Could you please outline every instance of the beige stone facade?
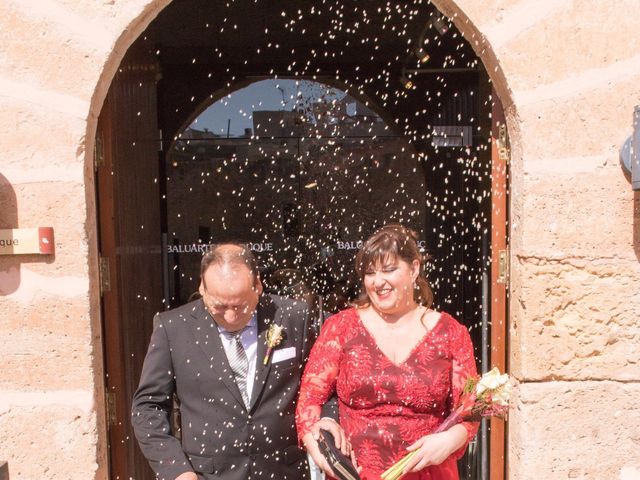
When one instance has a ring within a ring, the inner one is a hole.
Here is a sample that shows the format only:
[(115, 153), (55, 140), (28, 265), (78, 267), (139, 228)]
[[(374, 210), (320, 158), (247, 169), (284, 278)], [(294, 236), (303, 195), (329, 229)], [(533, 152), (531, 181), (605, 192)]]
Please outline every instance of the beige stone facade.
[[(619, 147), (631, 133), (633, 106), (640, 104), (640, 2), (632, 0), (432, 0), (464, 34), (484, 62), (505, 107), (512, 149), (511, 168), (509, 364), (517, 385), (517, 397), (508, 424), (508, 470), (510, 479), (640, 479), (640, 192), (634, 193), (618, 162)], [(0, 228), (54, 226), (57, 252), (53, 261), (34, 256), (3, 256), (0, 260), (0, 458), (9, 461), (10, 479), (108, 479), (100, 307), (97, 268), (97, 227), (92, 157), (97, 119), (111, 80), (127, 48), (169, 0), (4, 0), (0, 6)]]

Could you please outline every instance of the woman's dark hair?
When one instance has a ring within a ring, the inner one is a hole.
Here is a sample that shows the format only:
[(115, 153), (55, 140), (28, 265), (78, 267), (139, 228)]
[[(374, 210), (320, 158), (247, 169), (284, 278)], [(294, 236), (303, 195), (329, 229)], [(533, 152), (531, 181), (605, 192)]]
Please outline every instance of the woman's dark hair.
[(430, 308), (433, 303), (433, 293), (424, 273), (424, 256), (420, 253), (417, 242), (418, 237), (416, 232), (399, 224), (390, 224), (381, 228), (368, 238), (358, 252), (355, 261), (355, 270), (361, 282), (361, 294), (353, 303), (359, 307), (366, 307), (371, 303), (364, 287), (364, 279), (366, 271), (370, 268), (389, 259), (400, 259), (410, 264), (415, 260), (419, 260), (420, 266), (419, 273), (414, 285), (414, 298), (417, 303)]

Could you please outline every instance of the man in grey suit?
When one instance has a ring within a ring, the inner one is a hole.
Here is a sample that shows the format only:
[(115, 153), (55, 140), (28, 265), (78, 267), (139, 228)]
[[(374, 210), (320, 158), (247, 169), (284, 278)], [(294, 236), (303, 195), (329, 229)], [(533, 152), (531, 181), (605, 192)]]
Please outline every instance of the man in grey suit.
[[(202, 298), (172, 310), (158, 314), (132, 408), (132, 423), (142, 451), (160, 480), (240, 480), (255, 479), (301, 480), (309, 477), (306, 454), (298, 447), (294, 418), (297, 395), (301, 374), (315, 336), (312, 316), (306, 303), (263, 293), (255, 259), (247, 248), (239, 244), (222, 244), (215, 247), (202, 258), (200, 291)], [(170, 433), (170, 411), (174, 394), (179, 398), (181, 418), (181, 441)], [(348, 444), (340, 427), (330, 419), (323, 419), (321, 427), (330, 430), (337, 439), (336, 444)], [(268, 352), (267, 336), (279, 332), (275, 326), (282, 327), (280, 341)]]

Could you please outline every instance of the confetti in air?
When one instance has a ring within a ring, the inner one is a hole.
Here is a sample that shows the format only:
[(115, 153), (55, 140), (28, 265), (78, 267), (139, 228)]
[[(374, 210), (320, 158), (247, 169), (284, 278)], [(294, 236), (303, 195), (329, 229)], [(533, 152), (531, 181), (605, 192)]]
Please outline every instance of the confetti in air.
[[(480, 359), (483, 324), (486, 320), (491, 247), (492, 186), (492, 84), (472, 46), (479, 40), (462, 35), (458, 18), (447, 18), (428, 0), (402, 2), (325, 0), (269, 2), (261, 0), (226, 1), (186, 0), (168, 5), (137, 42), (145, 46), (157, 62), (157, 73), (150, 77), (158, 96), (157, 120), (161, 131), (160, 174), (148, 179), (160, 188), (157, 209), (162, 217), (158, 245), (162, 244), (164, 299), (158, 309), (183, 305), (198, 291), (200, 258), (212, 243), (230, 240), (245, 241), (258, 257), (265, 291), (313, 302), (327, 312), (337, 312), (359, 294), (360, 286), (352, 264), (361, 242), (385, 223), (401, 223), (419, 232), (426, 271), (435, 292), (435, 306), (462, 320), (470, 330)], [(217, 435), (220, 428), (236, 428), (230, 424), (203, 427), (198, 435)], [(150, 139), (131, 136), (131, 151), (144, 148)], [(146, 109), (134, 111), (136, 122), (148, 121)], [(135, 292), (138, 303), (148, 301), (146, 294)], [(221, 400), (210, 396), (212, 405)]]

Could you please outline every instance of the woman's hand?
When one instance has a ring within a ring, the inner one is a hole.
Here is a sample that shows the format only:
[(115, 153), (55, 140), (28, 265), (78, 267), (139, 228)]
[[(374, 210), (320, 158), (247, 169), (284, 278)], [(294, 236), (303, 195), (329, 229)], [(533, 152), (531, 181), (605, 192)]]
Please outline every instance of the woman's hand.
[(351, 445), (347, 439), (344, 431), (340, 425), (332, 419), (326, 418), (322, 418), (311, 427), (310, 432), (304, 435), (302, 440), (306, 449), (320, 469), (330, 476), (335, 477), (334, 473), (325, 458), (320, 451), (318, 444), (321, 429), (329, 431), (334, 437), (336, 447), (340, 449), (343, 454), (347, 456), (351, 456), (352, 460), (355, 460), (352, 454)]
[(467, 430), (461, 425), (457, 425), (446, 431), (424, 436), (408, 447), (407, 450), (417, 452), (406, 465), (403, 471), (404, 473), (413, 472), (417, 472), (430, 465), (438, 465), (445, 461), (449, 456), (463, 446), (467, 439)]

